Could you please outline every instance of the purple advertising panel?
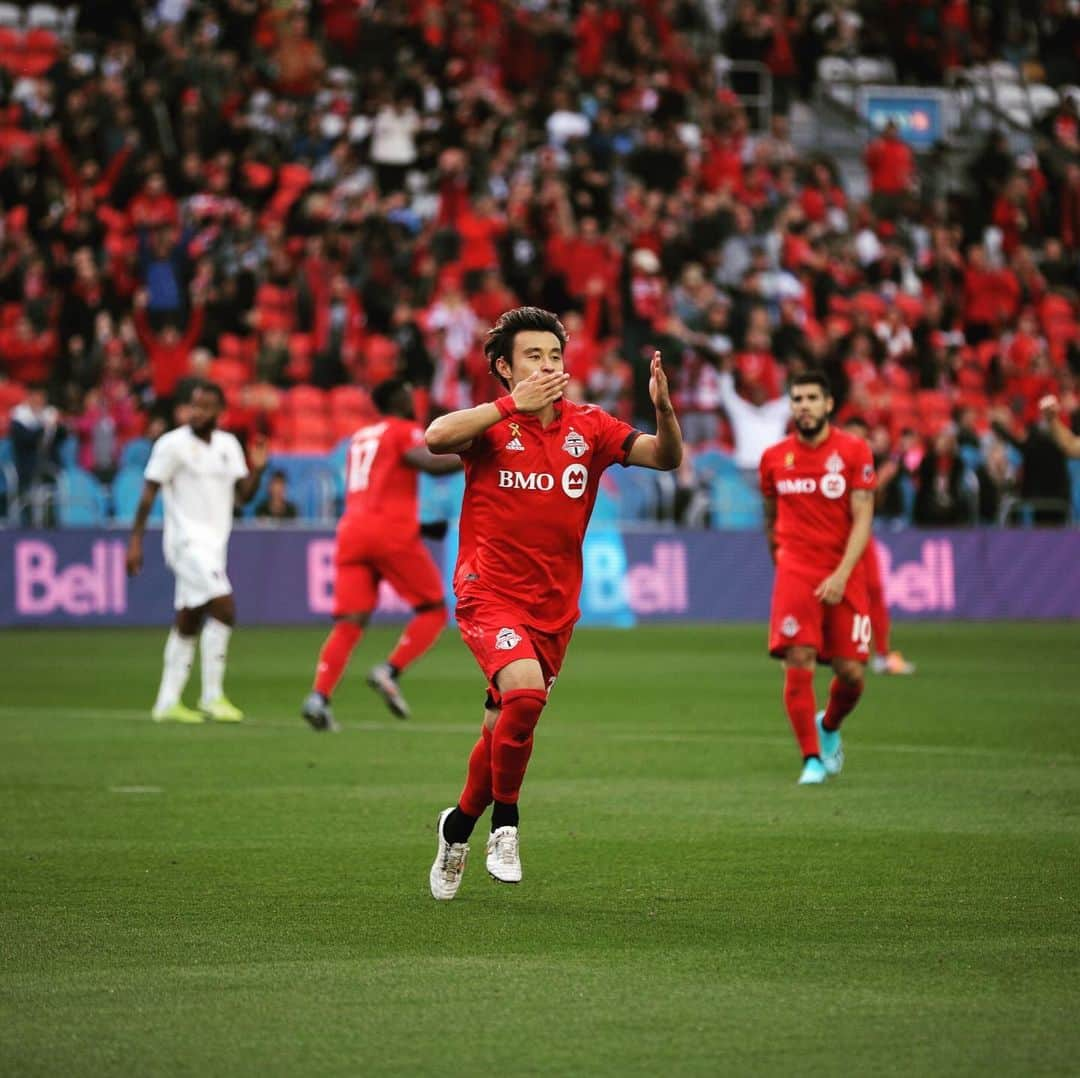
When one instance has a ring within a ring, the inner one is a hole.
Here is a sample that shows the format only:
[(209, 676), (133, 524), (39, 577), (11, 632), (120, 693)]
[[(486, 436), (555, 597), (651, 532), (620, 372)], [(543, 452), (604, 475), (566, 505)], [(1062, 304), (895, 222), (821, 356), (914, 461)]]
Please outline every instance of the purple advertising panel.
[[(947, 532), (901, 531), (879, 535), (883, 581), (890, 610), (896, 618), (1027, 619), (1080, 618), (1080, 532), (1073, 530), (987, 530)], [(620, 532), (602, 529), (590, 533), (584, 553), (583, 624), (625, 625), (658, 621), (762, 621), (767, 618), (773, 573), (762, 536), (752, 532)], [(70, 530), (42, 532), (0, 531), (0, 626), (164, 625), (172, 618), (173, 580), (163, 562), (157, 534), (148, 536), (145, 567), (139, 578), (127, 579), (124, 569), (125, 534), (113, 531)], [(331, 613), (334, 570), (332, 533), (259, 529), (234, 532), (228, 567), (242, 619), (247, 624), (326, 623)], [(383, 617), (402, 617), (408, 609), (385, 584), (379, 608)], [(454, 550), (432, 547), (438, 561)]]

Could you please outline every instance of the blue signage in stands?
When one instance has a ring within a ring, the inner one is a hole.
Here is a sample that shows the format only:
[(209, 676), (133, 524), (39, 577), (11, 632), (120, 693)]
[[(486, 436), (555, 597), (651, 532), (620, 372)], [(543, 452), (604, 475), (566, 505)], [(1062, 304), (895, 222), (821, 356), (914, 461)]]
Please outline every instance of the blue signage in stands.
[(900, 137), (915, 150), (926, 150), (945, 138), (945, 102), (941, 90), (910, 90), (898, 91), (886, 88), (866, 87), (862, 94), (863, 114), (875, 133), (882, 131), (890, 120), (896, 125)]

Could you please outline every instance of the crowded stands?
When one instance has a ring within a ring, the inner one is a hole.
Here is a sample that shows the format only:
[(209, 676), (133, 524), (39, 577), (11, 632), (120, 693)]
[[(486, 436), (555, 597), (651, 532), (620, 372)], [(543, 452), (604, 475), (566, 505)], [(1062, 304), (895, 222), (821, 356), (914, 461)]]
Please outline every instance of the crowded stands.
[[(719, 526), (756, 525), (751, 438), (775, 420), (787, 375), (814, 366), (829, 372), (841, 420), (865, 420), (883, 479), (882, 518), (928, 525), (1063, 523), (1072, 518), (1069, 469), (1039, 423), (1039, 397), (1055, 392), (1076, 421), (1075, 377), (1080, 368), (1080, 91), (1067, 85), (1080, 69), (1076, 5), (1040, 0), (1023, 20), (1010, 6), (953, 0), (784, 3), (659, 0), (634, 3), (411, 0), (386, 6), (353, 0), (151, 0), (135, 5), (0, 5), (0, 495), (10, 524), (94, 523), (130, 519), (149, 440), (183, 418), (186, 387), (199, 377), (218, 381), (228, 397), (224, 425), (243, 439), (266, 437), (304, 517), (328, 518), (336, 507), (334, 448), (371, 413), (370, 388), (397, 372), (410, 378), (426, 415), (495, 397), (480, 342), (502, 309), (529, 302), (560, 312), (572, 335), (567, 355), (574, 393), (627, 418), (648, 417), (647, 358), (662, 349), (692, 452), (670, 488), (642, 492), (611, 475), (622, 517)], [(959, 186), (937, 183), (942, 153), (917, 156), (894, 124), (863, 132), (862, 183), (794, 129), (793, 116), (807, 113), (823, 61), (868, 55), (887, 62), (902, 83), (946, 85), (958, 70), (1001, 62), (1054, 93), (1041, 118), (1026, 133), (993, 123)]]

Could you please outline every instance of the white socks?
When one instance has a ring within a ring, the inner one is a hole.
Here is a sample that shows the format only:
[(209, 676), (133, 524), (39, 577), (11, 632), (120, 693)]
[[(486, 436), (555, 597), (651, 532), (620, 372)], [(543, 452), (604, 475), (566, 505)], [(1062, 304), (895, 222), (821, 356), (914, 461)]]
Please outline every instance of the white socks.
[(188, 679), (193, 661), (196, 641), (195, 637), (184, 637), (174, 627), (170, 632), (165, 645), (163, 669), (158, 695), (154, 707), (154, 713), (166, 710), (179, 703)]
[(232, 630), (229, 626), (209, 616), (202, 629), (200, 642), (202, 685), (201, 703), (205, 705), (211, 704), (223, 696), (223, 686), (228, 646)]

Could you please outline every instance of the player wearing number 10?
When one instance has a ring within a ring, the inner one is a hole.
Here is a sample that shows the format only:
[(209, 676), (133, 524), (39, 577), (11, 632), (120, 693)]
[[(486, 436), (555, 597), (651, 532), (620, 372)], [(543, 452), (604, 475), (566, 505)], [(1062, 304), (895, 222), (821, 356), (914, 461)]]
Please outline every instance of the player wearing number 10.
[[(769, 546), (776, 568), (770, 623), (769, 653), (785, 662), (784, 703), (804, 760), (800, 785), (819, 784), (842, 769), (843, 759), (839, 727), (861, 696), (871, 635), (866, 575), (862, 557), (871, 533), (876, 478), (871, 453), (865, 441), (829, 425), (834, 402), (824, 373), (812, 371), (796, 376), (788, 387), (795, 433), (766, 450), (759, 464)], [(827, 708), (815, 715), (813, 674), (818, 659), (831, 661), (834, 671)]]
[(373, 389), (372, 400), (383, 418), (356, 431), (349, 441), (346, 462), (346, 506), (336, 535), (334, 611), (335, 625), (321, 649), (313, 689), (302, 706), (302, 717), (319, 732), (336, 730), (329, 700), (376, 605), (379, 583), (385, 578), (415, 611), (388, 660), (371, 669), (367, 683), (381, 695), (392, 712), (402, 719), (408, 716), (408, 707), (397, 683), (398, 676), (434, 643), (447, 620), (440, 573), (421, 539), (417, 500), (417, 473), (448, 474), (462, 467), (458, 456), (435, 456), (425, 447), (422, 429), (415, 421), (410, 386), (397, 379), (384, 382)]

